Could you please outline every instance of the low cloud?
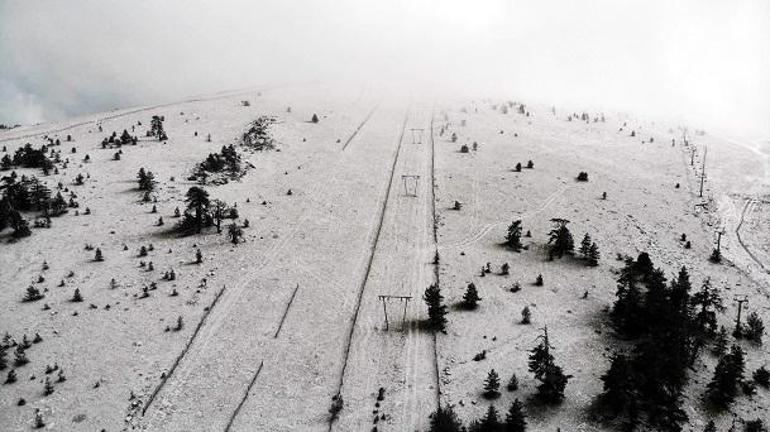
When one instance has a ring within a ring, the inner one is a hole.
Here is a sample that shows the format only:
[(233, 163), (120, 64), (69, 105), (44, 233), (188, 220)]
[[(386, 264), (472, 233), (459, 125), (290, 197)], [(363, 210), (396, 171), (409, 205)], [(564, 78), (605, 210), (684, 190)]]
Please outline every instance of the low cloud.
[(353, 0), (292, 2), (280, 1), (218, 1), (180, 0), (123, 2), (99, 0), (0, 2), (0, 123), (31, 123), (120, 107), (180, 99), (189, 95), (262, 84), (312, 81), (387, 81), (444, 94), (496, 96), (579, 107), (629, 110), (747, 134), (770, 133), (770, 55), (769, 3), (763, 0), (737, 2), (690, 0), (676, 2), (652, 0), (577, 2), (567, 0), (540, 2), (501, 0), (482, 2), (399, 0), (380, 2)]

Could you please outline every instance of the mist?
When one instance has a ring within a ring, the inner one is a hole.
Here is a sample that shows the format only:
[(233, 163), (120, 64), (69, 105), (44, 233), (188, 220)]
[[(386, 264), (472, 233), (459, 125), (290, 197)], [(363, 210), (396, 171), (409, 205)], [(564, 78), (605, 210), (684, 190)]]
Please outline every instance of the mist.
[(594, 110), (621, 110), (745, 136), (770, 136), (770, 3), (762, 0), (735, 2), (701, 0), (675, 1), (484, 1), (301, 1), (147, 1), (125, 2), (97, 0), (49, 1), (0, 1), (0, 124), (35, 123), (117, 108), (177, 100), (189, 96), (249, 86), (333, 81), (356, 91), (362, 86), (383, 83), (437, 97), (492, 97)]

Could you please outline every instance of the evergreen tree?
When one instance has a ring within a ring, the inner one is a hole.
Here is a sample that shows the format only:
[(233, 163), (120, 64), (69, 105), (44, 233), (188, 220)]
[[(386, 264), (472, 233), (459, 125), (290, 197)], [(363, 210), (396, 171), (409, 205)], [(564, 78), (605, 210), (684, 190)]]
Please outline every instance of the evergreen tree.
[(6, 369), (8, 365), (7, 354), (7, 347), (4, 345), (0, 345), (0, 370), (2, 370)]
[(151, 126), (150, 135), (158, 138), (159, 141), (164, 141), (168, 139), (168, 137), (164, 129), (163, 122), (164, 120), (162, 116), (153, 115), (151, 121)]
[[(764, 366), (763, 366), (754, 371), (752, 377), (755, 383), (765, 388), (770, 387), (770, 371)], [(0, 366), (0, 371), (2, 368)]]
[(183, 230), (193, 230), (199, 234), (205, 226), (209, 226), (212, 222), (212, 218), (209, 211), (210, 203), (208, 192), (198, 186), (194, 186), (188, 189), (186, 196), (187, 207), (180, 227)]
[(521, 234), (522, 230), (521, 225), (521, 220), (517, 220), (512, 222), (508, 229), (506, 237), (506, 245), (515, 251), (520, 251), (522, 247), (521, 238)]
[(319, 122), (319, 118), (318, 118), (317, 114), (314, 113), (312, 116), (311, 121), (313, 123), (317, 123)]
[(31, 285), (27, 287), (25, 295), (23, 301), (27, 302), (31, 302), (39, 300), (43, 298), (44, 298), (44, 294), (41, 293), (39, 289)]
[(629, 404), (634, 402), (637, 398), (635, 391), (636, 386), (633, 377), (634, 373), (627, 357), (622, 354), (617, 354), (612, 358), (610, 367), (606, 373), (600, 378), (603, 382), (603, 392), (600, 398), (604, 405), (608, 407), (613, 413), (618, 414), (622, 412), (627, 408)]
[(550, 220), (554, 224), (554, 228), (549, 233), (549, 239), (548, 244), (550, 245), (549, 254), (549, 259), (551, 260), (555, 257), (561, 258), (565, 254), (571, 255), (574, 250), (574, 241), (572, 235), (567, 227), (569, 220), (558, 218), (554, 218)]
[(713, 338), (717, 333), (718, 326), (716, 313), (724, 310), (723, 302), (717, 290), (711, 286), (710, 278), (706, 278), (703, 283), (700, 290), (692, 295), (691, 300), (691, 305), (695, 313), (693, 320), (693, 325), (696, 332), (703, 338)]
[(451, 405), (448, 405), (444, 407), (439, 406), (437, 410), (430, 415), (429, 432), (463, 432), (464, 428), (461, 422), (458, 418)]
[(522, 317), (521, 324), (531, 324), (531, 312), (528, 306), (526, 306), (522, 309), (521, 314)]
[(203, 258), (200, 249), (196, 249), (196, 263), (198, 264), (202, 263)]
[(505, 432), (525, 432), (527, 426), (523, 403), (522, 404), (517, 397), (511, 405), (506, 415), (503, 430)]
[(94, 260), (98, 262), (104, 261), (104, 258), (101, 250), (99, 249), (101, 248), (97, 248), (95, 252), (95, 256)]
[(423, 298), (428, 307), (428, 326), (435, 331), (444, 331), (447, 321), (445, 316), (447, 313), (447, 307), (441, 303), (444, 297), (440, 294), (440, 289), (435, 284), (431, 284), (425, 291)]
[(589, 266), (597, 266), (600, 258), (600, 254), (598, 246), (594, 241), (589, 248), (587, 258), (587, 262)]
[(470, 310), (476, 309), (481, 298), (479, 297), (477, 289), (474, 283), (468, 283), (467, 289), (463, 297), (463, 307)]
[(550, 403), (558, 403), (562, 401), (564, 397), (564, 390), (570, 377), (564, 374), (562, 368), (558, 366), (554, 363), (554, 359), (550, 352), (551, 347), (546, 326), (543, 330), (543, 335), (539, 336), (540, 343), (532, 350), (529, 359), (529, 370), (534, 373), (535, 378), (542, 383), (538, 387), (538, 396), (543, 402)]
[(717, 408), (724, 409), (733, 402), (738, 392), (738, 386), (743, 379), (745, 363), (743, 350), (738, 346), (733, 345), (729, 354), (724, 355), (720, 358), (715, 370), (712, 380), (708, 385), (706, 394), (710, 402)]
[(487, 411), (486, 415), (479, 420), (475, 421), (469, 428), (469, 432), (498, 432), (501, 426), (498, 413), (494, 406), (490, 405)]
[(45, 378), (44, 386), (43, 395), (47, 396), (53, 393), (54, 389), (53, 385), (48, 377)]
[(763, 420), (759, 418), (754, 419), (756, 420), (750, 420), (745, 423), (745, 432), (768, 432), (768, 430), (765, 426)]
[(720, 357), (726, 353), (729, 340), (727, 329), (723, 326), (721, 326), (719, 332), (716, 333), (714, 340), (714, 344), (712, 350), (715, 356)]
[(507, 384), (507, 390), (511, 392), (518, 390), (519, 386), (519, 381), (515, 373), (513, 373)]
[(83, 298), (78, 288), (76, 288), (73, 294), (73, 296), (71, 300), (73, 302), (83, 302)]
[(581, 242), (581, 244), (579, 248), (579, 253), (584, 257), (582, 258), (588, 259), (590, 249), (592, 242), (590, 235), (586, 233), (583, 238)]
[(713, 420), (710, 420), (705, 427), (703, 431), (704, 432), (717, 432), (717, 429), (715, 424)]
[(33, 428), (38, 429), (45, 427), (45, 423), (43, 419), (42, 414), (39, 408), (36, 408), (34, 413), (33, 424)]
[(748, 339), (759, 344), (763, 343), (762, 342), (762, 338), (764, 334), (764, 326), (763, 322), (759, 316), (754, 310), (747, 316), (746, 326), (744, 332), (744, 336)]
[(18, 367), (25, 365), (30, 362), (29, 361), (26, 355), (26, 348), (22, 345), (17, 345), (14, 354), (14, 365)]
[(155, 189), (156, 183), (154, 174), (150, 171), (146, 170), (142, 167), (138, 170), (137, 178), (139, 190), (146, 191), (152, 191)]
[(228, 226), (228, 237), (233, 244), (238, 244), (242, 240), (243, 236), (243, 232), (241, 228), (234, 223), (233, 223)]
[(499, 377), (495, 370), (491, 369), (489, 372), (484, 384), (484, 393), (485, 397), (490, 398), (494, 398), (500, 395), (499, 388), (500, 384)]

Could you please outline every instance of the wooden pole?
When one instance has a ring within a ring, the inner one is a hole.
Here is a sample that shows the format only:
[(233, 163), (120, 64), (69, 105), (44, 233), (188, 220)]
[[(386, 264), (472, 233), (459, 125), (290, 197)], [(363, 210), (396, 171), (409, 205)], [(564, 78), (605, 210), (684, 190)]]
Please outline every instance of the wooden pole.
[(389, 328), (389, 324), (388, 320), (386, 304), (385, 297), (380, 297), (381, 300), (383, 304), (383, 307), (386, 325), (385, 330), (387, 331)]
[(707, 146), (704, 150), (704, 155), (702, 165), (702, 169), (700, 185), (699, 197), (703, 197), (703, 186), (705, 178), (705, 170), (706, 162), (707, 150)]

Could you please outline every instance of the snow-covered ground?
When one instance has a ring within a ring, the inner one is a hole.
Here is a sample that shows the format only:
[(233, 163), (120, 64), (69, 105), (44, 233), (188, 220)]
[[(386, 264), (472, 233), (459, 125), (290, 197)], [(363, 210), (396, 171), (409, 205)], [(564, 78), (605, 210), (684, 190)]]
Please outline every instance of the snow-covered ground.
[[(734, 294), (750, 295), (749, 309), (769, 321), (768, 144), (691, 133), (686, 147), (676, 126), (665, 126), (606, 112), (606, 122), (567, 121), (568, 110), (528, 106), (530, 116), (498, 109), (504, 100), (444, 100), (370, 90), (348, 94), (328, 85), (256, 88), (193, 98), (179, 103), (123, 110), (1, 132), (0, 141), (10, 154), (27, 141), (39, 147), (47, 136), (63, 139), (70, 133), (74, 142), (62, 142), (62, 156), (70, 158), (69, 168), (43, 178), (52, 189), (59, 182), (77, 193), (81, 212), (54, 218), (51, 229), (33, 229), (32, 236), (10, 244), (8, 230), (0, 234), (0, 330), (18, 339), (39, 333), (44, 341), (27, 350), (31, 363), (17, 369), (19, 382), (0, 386), (0, 424), (3, 430), (27, 430), (38, 407), (52, 430), (245, 431), (409, 431), (426, 429), (429, 414), (440, 404), (452, 404), (465, 421), (481, 416), (490, 402), (481, 397), (484, 377), (494, 367), (504, 382), (516, 372), (522, 387), (492, 402), (504, 413), (513, 398), (528, 399), (536, 387), (525, 363), (541, 327), (547, 324), (558, 361), (572, 376), (561, 407), (529, 411), (531, 430), (605, 430), (608, 426), (591, 421), (589, 414), (614, 344), (605, 315), (615, 296), (616, 255), (645, 252), (670, 275), (685, 264), (696, 287), (708, 276), (722, 291), (728, 307), (720, 320), (728, 327), (735, 316)], [(169, 234), (175, 207), (184, 208), (184, 194), (194, 183), (186, 180), (194, 165), (239, 137), (247, 124), (262, 114), (278, 119), (272, 130), (279, 151), (243, 153), (254, 166), (241, 180), (206, 188), (213, 197), (237, 205), (241, 220), (250, 219), (244, 243), (235, 246), (214, 230), (184, 238)], [(551, 217), (567, 218), (577, 242), (588, 232), (600, 246), (603, 258), (594, 269), (567, 258), (548, 262), (544, 250)], [(125, 146), (120, 162), (100, 146), (103, 136), (126, 129), (143, 137), (152, 115), (165, 115), (168, 142), (140, 139), (138, 146)], [(706, 354), (695, 366), (684, 406), (696, 431), (703, 427), (705, 411), (699, 399), (713, 371), (714, 359)], [(427, 285), (438, 282), (450, 310), (447, 333), (434, 335), (419, 326), (427, 314), (421, 296)], [(152, 203), (142, 203), (135, 179), (139, 167), (153, 171), (159, 180), (158, 214), (150, 213)], [(768, 393), (762, 390), (751, 399), (743, 397), (733, 408), (744, 418), (767, 417)], [(522, 218), (528, 250), (516, 254), (501, 246), (508, 224)], [(56, 362), (68, 376), (50, 396), (42, 396), (45, 366)], [(455, 308), (470, 281), (476, 283), (483, 301), (475, 312)], [(769, 348), (745, 344), (749, 372), (767, 361)], [(720, 228), (727, 262), (717, 266), (706, 261)], [(381, 295), (412, 296), (405, 310), (399, 300), (388, 300), (389, 327), (386, 331)], [(29, 284), (48, 290), (40, 302), (20, 302)], [(338, 391), (345, 401), (339, 419), (330, 424), (328, 409)], [(708, 145), (704, 199), (698, 197), (701, 156)], [(533, 312), (533, 325), (520, 325), (520, 310), (528, 304)], [(94, 262), (86, 242), (103, 250), (105, 262)], [(180, 332), (164, 332), (180, 315), (186, 324)], [(158, 283), (149, 298), (138, 298), (143, 286)], [(535, 168), (514, 172), (514, 165), (530, 160)], [(146, 258), (136, 256), (141, 245), (155, 246)], [(83, 293), (84, 303), (69, 302), (76, 287)], [(83, 186), (72, 185), (77, 173), (90, 175)], [(716, 419), (725, 430), (733, 418), (727, 413)], [(459, 146), (476, 142), (479, 149), (461, 154)], [(164, 271), (174, 268), (176, 281), (160, 280)], [(496, 274), (504, 261), (512, 266), (509, 276)], [(678, 238), (685, 232), (693, 247), (686, 250)], [(589, 182), (574, 181), (579, 171), (589, 172)], [(489, 261), (494, 271), (481, 278), (480, 269)], [(193, 264), (197, 247), (203, 252), (203, 264)], [(154, 272), (139, 267), (140, 260), (153, 262)], [(536, 275), (543, 274), (544, 287), (533, 286)], [(42, 176), (39, 170), (16, 170), (21, 174)], [(508, 289), (517, 281), (523, 289), (515, 294)], [(698, 153), (691, 167), (689, 154), (694, 146)], [(464, 205), (460, 211), (451, 208), (456, 199)], [(487, 360), (472, 361), (484, 349)], [(160, 214), (166, 226), (154, 226)], [(315, 112), (320, 123), (308, 122)], [(441, 262), (432, 264), (437, 249)]]

